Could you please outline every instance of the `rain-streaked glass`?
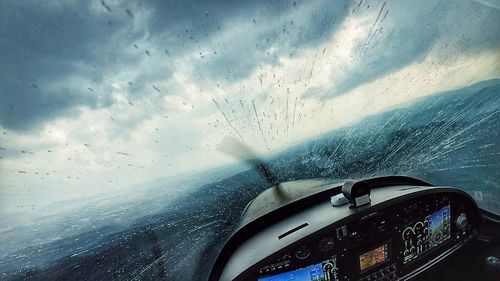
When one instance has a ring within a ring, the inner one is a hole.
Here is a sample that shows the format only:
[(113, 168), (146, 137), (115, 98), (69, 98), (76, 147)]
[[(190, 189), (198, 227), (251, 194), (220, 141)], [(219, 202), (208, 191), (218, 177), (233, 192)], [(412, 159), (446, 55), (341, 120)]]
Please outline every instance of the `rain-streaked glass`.
[(27, 1), (0, 1), (0, 280), (205, 280), (218, 250), (238, 222), (241, 211), (249, 201), (271, 185), (239, 156), (225, 153), (224, 140), (238, 141), (259, 154), (281, 181), (327, 177), (335, 181), (390, 175), (410, 175), (437, 185), (457, 186), (470, 194), (483, 209), (498, 214), (500, 210), (499, 116), (500, 94), (500, 4), (499, 0), (418, 1), (337, 0), (333, 1), (185, 1), (97, 0)]

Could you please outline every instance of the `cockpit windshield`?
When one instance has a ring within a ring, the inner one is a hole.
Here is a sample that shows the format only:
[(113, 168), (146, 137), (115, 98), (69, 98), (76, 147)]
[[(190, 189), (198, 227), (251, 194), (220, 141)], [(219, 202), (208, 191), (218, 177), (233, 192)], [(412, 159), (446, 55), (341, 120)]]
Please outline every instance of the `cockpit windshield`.
[(500, 126), (500, 3), (495, 0), (415, 1), (356, 0), (314, 1), (197, 1), (94, 0), (90, 1), (3, 1), (0, 5), (0, 228), (0, 280), (108, 280), (203, 280), (224, 240), (233, 231), (246, 204), (271, 185), (242, 157), (227, 152), (224, 140), (231, 139), (251, 149), (267, 163), (279, 182), (326, 177), (334, 181), (393, 175), (411, 176), (438, 185), (456, 186), (468, 192), (485, 211), (500, 214)]

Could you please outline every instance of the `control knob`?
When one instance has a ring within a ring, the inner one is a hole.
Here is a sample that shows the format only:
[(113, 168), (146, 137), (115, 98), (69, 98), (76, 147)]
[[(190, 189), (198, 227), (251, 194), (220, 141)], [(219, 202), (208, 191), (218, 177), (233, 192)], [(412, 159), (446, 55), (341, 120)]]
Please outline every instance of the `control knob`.
[(463, 230), (467, 226), (468, 222), (467, 217), (465, 213), (461, 213), (456, 220), (456, 225), (458, 229)]
[(485, 270), (487, 275), (486, 276), (488, 281), (491, 280), (497, 280), (498, 276), (500, 276), (500, 259), (494, 256), (490, 256), (486, 258), (485, 263)]
[(310, 253), (309, 249), (306, 247), (305, 246), (301, 246), (300, 248), (296, 250), (295, 255), (296, 258), (301, 259), (305, 259), (309, 257)]

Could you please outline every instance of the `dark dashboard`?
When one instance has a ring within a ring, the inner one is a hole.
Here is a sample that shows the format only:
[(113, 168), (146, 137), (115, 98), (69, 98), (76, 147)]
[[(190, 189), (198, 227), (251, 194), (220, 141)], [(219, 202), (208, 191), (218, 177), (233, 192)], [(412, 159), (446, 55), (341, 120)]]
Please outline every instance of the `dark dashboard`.
[[(234, 246), (225, 260), (219, 257), (220, 271), (217, 275), (217, 263), (210, 280), (242, 280), (275, 281), (294, 280), (298, 281), (371, 280), (404, 280), (411, 279), (453, 253), (478, 236), (482, 223), (480, 212), (474, 200), (466, 193), (456, 188), (427, 186), (399, 185), (380, 186), (371, 192), (371, 203), (357, 208), (344, 204), (336, 204), (334, 201), (340, 190), (333, 184), (322, 184), (317, 193), (318, 200), (313, 204), (296, 200), (290, 205), (289, 215), (259, 229), (245, 238), (232, 240)], [(279, 217), (274, 213), (274, 219)]]

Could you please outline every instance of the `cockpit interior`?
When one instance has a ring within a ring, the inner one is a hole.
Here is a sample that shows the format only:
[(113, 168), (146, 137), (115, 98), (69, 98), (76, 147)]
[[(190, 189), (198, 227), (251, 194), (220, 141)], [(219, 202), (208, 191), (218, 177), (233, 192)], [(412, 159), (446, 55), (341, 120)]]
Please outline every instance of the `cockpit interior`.
[(0, 281), (373, 281), (377, 280), (446, 281), (500, 281), (500, 0), (51, 0), (0, 0)]
[(480, 209), (470, 195), (456, 188), (445, 186), (435, 186), (413, 178), (403, 177), (384, 177), (358, 181), (348, 181), (342, 184), (332, 183), (327, 180), (309, 180), (281, 184), (279, 193), (276, 187), (267, 190), (250, 202), (244, 212), (241, 226), (227, 242), (220, 253), (211, 273), (210, 280), (301, 281), (323, 281), (356, 280), (365, 281), (388, 280), (500, 280), (499, 246), (499, 222), (497, 217)]

